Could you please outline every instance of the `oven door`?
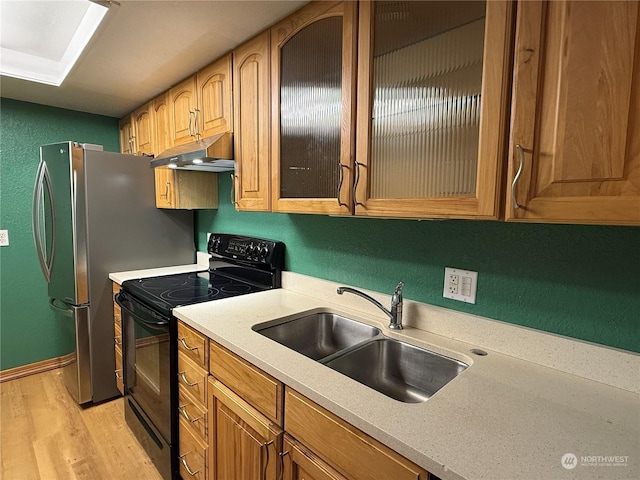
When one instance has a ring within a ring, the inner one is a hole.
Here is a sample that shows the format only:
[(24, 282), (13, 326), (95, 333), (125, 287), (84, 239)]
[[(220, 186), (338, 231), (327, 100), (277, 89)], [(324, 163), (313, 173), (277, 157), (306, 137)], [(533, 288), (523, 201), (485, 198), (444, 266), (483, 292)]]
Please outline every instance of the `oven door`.
[[(130, 404), (135, 415), (126, 415), (127, 422), (160, 470), (164, 469), (157, 462), (172, 464), (169, 450), (175, 447), (176, 431), (172, 414), (177, 408), (177, 385), (171, 383), (176, 382), (177, 360), (177, 327), (175, 319), (162, 315), (126, 292), (122, 291), (116, 297), (116, 302), (121, 306), (123, 327), (123, 352), (125, 399), (125, 407)], [(165, 452), (152, 452), (156, 447)], [(142, 423), (143, 430), (138, 423)], [(158, 432), (162, 438), (158, 438)]]

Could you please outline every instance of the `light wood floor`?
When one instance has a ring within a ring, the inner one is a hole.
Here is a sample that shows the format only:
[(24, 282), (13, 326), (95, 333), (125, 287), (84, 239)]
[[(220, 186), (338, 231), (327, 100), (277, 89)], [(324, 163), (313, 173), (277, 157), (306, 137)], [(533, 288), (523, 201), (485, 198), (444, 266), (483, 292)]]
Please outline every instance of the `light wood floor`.
[(47, 372), (0, 384), (1, 401), (0, 406), (0, 453), (1, 461), (0, 478), (7, 480), (62, 480), (85, 479), (89, 480), (136, 479), (161, 480), (160, 476), (143, 449), (137, 442), (124, 421), (123, 398), (85, 408), (78, 406), (70, 396), (63, 384), (60, 369)]

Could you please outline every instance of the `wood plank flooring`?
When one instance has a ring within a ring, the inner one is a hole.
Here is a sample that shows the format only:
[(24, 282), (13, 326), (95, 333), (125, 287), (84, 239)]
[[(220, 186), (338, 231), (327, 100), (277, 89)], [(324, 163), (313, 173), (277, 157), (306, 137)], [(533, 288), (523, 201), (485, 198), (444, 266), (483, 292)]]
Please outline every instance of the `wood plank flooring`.
[(0, 478), (8, 480), (72, 480), (76, 479), (99, 480), (127, 479), (161, 480), (160, 475), (125, 423), (122, 398), (97, 405), (84, 408), (77, 405), (64, 387), (60, 368), (0, 384), (0, 455), (1, 461)]

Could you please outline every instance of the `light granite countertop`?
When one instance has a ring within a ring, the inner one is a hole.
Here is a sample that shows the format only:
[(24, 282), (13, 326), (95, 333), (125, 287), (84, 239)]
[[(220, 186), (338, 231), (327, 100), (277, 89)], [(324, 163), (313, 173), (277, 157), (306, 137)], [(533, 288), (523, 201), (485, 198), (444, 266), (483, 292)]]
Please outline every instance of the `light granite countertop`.
[[(283, 271), (283, 288), (174, 309), (174, 315), (186, 323), (350, 423), (444, 480), (589, 479), (639, 479), (640, 472), (640, 355), (621, 351), (410, 301), (405, 299), (405, 330), (392, 332), (386, 326), (389, 322), (377, 309), (359, 297), (334, 294), (337, 284)], [(464, 361), (469, 367), (424, 403), (410, 404), (396, 401), (255, 332), (252, 327), (261, 324), (276, 323), (318, 310), (332, 311), (377, 327), (386, 335)], [(561, 461), (569, 455), (575, 455), (574, 469), (565, 468)], [(389, 304), (389, 296), (368, 291), (384, 305)], [(489, 354), (481, 357), (470, 352), (476, 347)], [(121, 272), (118, 278), (138, 278)]]

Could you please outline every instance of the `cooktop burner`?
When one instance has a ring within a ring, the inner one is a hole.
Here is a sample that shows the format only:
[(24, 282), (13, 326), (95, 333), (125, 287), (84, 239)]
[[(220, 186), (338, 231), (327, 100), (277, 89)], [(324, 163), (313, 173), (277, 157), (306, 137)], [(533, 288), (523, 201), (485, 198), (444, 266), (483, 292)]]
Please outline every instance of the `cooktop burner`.
[(209, 271), (169, 275), (127, 281), (123, 283), (123, 288), (166, 314), (170, 314), (171, 310), (177, 307), (266, 290), (266, 286), (259, 286), (231, 278)]

